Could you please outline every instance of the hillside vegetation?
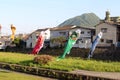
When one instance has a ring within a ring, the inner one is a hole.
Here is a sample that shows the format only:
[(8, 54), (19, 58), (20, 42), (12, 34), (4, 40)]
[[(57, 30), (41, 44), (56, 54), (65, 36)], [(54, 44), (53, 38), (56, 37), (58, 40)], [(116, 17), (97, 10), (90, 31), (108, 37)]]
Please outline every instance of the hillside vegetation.
[(100, 18), (93, 13), (86, 13), (84, 14), (83, 14), (79, 16), (74, 17), (66, 20), (62, 23), (57, 26), (60, 27), (67, 25), (73, 25), (85, 27), (93, 27), (99, 23), (100, 22)]

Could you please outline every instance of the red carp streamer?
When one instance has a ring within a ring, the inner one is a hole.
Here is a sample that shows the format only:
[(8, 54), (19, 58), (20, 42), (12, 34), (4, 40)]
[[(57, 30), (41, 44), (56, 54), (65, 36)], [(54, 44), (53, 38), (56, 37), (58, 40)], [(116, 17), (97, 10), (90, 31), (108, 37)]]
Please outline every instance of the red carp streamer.
[(43, 46), (44, 42), (44, 32), (41, 32), (39, 36), (36, 44), (34, 48), (33, 49), (32, 54), (36, 55), (36, 53), (37, 55)]

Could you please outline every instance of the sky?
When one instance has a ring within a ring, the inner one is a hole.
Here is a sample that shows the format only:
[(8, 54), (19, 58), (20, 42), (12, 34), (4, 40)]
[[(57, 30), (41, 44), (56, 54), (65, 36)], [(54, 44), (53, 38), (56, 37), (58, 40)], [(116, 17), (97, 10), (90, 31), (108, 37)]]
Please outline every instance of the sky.
[(11, 32), (10, 25), (13, 24), (16, 28), (16, 34), (23, 33), (30, 33), (37, 29), (49, 28), (58, 26), (60, 24), (66, 20), (73, 17), (83, 15), (81, 14), (87, 13), (91, 13), (91, 12), (96, 14), (99, 18), (104, 19), (105, 17), (105, 11), (109, 10), (110, 12), (110, 16), (120, 16), (120, 12), (119, 7), (120, 9), (119, 3), (120, 5), (120, 0), (0, 0), (0, 23), (2, 27), (1, 31), (3, 35), (7, 35), (12, 33)]

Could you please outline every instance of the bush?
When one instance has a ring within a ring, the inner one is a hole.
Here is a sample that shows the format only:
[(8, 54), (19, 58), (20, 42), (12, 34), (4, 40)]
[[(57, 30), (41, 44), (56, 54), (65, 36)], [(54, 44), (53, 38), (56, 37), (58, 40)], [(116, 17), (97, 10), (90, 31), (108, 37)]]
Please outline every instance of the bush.
[(47, 63), (53, 60), (53, 57), (49, 55), (41, 55), (34, 58), (34, 60), (35, 63), (42, 65), (49, 64)]

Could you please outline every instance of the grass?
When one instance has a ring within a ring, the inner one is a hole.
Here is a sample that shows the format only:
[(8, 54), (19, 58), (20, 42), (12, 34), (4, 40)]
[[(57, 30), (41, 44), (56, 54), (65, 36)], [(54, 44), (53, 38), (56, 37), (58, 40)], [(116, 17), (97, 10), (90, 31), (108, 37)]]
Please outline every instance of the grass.
[(48, 80), (41, 77), (28, 75), (27, 74), (23, 74), (14, 72), (4, 70), (0, 70), (0, 80)]
[(109, 61), (109, 62), (102, 61), (90, 60), (86, 60), (79, 58), (72, 57), (68, 57), (62, 60), (58, 61), (56, 61), (56, 57), (54, 57), (54, 60), (48, 64), (46, 65), (41, 65), (43, 66), (36, 64), (35, 63), (34, 65), (33, 60), (35, 56), (33, 55), (32, 55), (17, 53), (0, 52), (0, 62), (12, 63), (17, 64), (23, 65), (27, 65), (36, 67), (40, 67), (52, 69), (63, 70), (69, 71), (82, 69), (83, 70), (97, 71), (112, 72), (120, 72), (120, 62), (113, 62)]
[(32, 55), (24, 54), (18, 53), (4, 52), (0, 52), (0, 60), (1, 62), (14, 63), (14, 64), (24, 62), (24, 61), (33, 60), (34, 56)]

